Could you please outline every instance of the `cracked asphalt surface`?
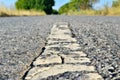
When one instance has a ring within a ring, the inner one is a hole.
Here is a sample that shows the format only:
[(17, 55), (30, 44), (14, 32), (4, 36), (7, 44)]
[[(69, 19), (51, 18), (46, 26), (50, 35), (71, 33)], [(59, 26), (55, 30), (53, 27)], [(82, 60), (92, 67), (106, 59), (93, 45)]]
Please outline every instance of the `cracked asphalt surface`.
[[(104, 79), (107, 80), (119, 80), (120, 78), (120, 17), (118, 16), (114, 17), (110, 16), (64, 16), (66, 15), (61, 16), (57, 16), (51, 15), (52, 16), (47, 16), (27, 17), (0, 17), (0, 80), (17, 80), (22, 79), (22, 77), (27, 69), (34, 58), (40, 54), (38, 50), (38, 52), (35, 51), (38, 49), (44, 47), (44, 43), (46, 42), (46, 37), (50, 34), (50, 30), (55, 22), (62, 22), (69, 22), (73, 33), (78, 42), (81, 47), (81, 50), (86, 53), (91, 60), (93, 62), (89, 65), (94, 65), (99, 74), (101, 74)], [(66, 73), (54, 76), (51, 77), (54, 79), (58, 79), (55, 77), (67, 77), (64, 75), (71, 74), (78, 74), (78, 72), (74, 72), (72, 73), (66, 72)]]

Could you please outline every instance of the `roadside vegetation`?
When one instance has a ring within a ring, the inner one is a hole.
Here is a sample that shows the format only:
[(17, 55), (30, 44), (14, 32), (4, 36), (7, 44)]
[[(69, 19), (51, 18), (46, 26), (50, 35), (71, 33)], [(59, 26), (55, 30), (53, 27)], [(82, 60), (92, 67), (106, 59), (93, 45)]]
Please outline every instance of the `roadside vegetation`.
[(67, 3), (60, 8), (59, 11), (60, 14), (73, 15), (120, 15), (120, 0), (114, 0), (111, 9), (110, 6), (109, 8), (107, 4), (103, 6), (105, 7), (104, 8), (100, 10), (97, 10), (93, 9), (93, 5), (99, 2), (99, 0), (72, 0), (68, 3)]
[(93, 6), (95, 3), (99, 2), (99, 0), (71, 0), (69, 1), (71, 2), (67, 3), (60, 8), (59, 11), (60, 14), (72, 14), (70, 15), (75, 14), (90, 14), (90, 15), (94, 13)]
[(53, 0), (18, 0), (15, 4), (17, 9), (20, 10), (32, 10), (43, 11), (47, 13), (45, 14), (52, 14), (53, 10), (52, 6), (56, 5), (55, 4), (55, 1)]
[(35, 16), (39, 15), (54, 14), (58, 14), (58, 12), (51, 7), (54, 6), (55, 2), (54, 0), (17, 0), (15, 4), (16, 9), (8, 9), (5, 7), (0, 7), (0, 16)]
[(16, 9), (8, 9), (5, 7), (0, 6), (0, 16), (37, 16), (41, 15), (54, 14), (58, 14), (62, 15), (60, 14), (69, 15), (120, 15), (120, 0), (113, 0), (113, 2), (112, 7), (108, 7), (108, 5), (106, 4), (103, 9), (97, 10), (93, 9), (94, 4), (99, 3), (100, 0), (69, 0), (71, 1), (65, 4), (61, 7), (60, 7), (58, 11), (53, 9), (52, 7), (55, 5), (55, 0), (28, 0), (30, 1), (26, 0), (17, 0), (15, 4)]
[(43, 11), (39, 11), (31, 10), (19, 10), (13, 9), (9, 9), (5, 7), (0, 7), (0, 16), (4, 17), (7, 16), (38, 16), (45, 15), (47, 14)]

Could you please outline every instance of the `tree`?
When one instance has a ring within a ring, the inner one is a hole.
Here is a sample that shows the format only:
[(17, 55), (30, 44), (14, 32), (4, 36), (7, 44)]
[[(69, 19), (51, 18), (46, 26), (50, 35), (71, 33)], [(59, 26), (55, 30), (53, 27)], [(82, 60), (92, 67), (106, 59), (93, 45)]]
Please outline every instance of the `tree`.
[(47, 14), (51, 14), (53, 10), (52, 7), (52, 5), (53, 7), (55, 3), (54, 0), (43, 0), (44, 4), (43, 2), (44, 6), (44, 9), (43, 9)]
[(53, 7), (55, 3), (54, 0), (18, 0), (15, 5), (16, 5), (17, 10), (18, 9), (31, 10), (29, 9), (41, 10), (45, 11), (47, 14), (51, 14), (53, 10), (52, 7), (52, 5)]
[(83, 10), (92, 8), (94, 3), (98, 2), (100, 0), (71, 0), (72, 4), (73, 2), (76, 8), (76, 9), (80, 10), (78, 9), (83, 9)]
[(66, 3), (66, 4), (62, 6), (59, 10), (60, 15), (61, 14), (65, 12), (67, 13), (69, 10), (69, 3)]
[(67, 3), (64, 5), (59, 9), (59, 13), (66, 13), (70, 11), (78, 11), (82, 10), (91, 9), (93, 8), (93, 4), (97, 3), (99, 0), (72, 0), (68, 3)]
[(59, 12), (60, 14), (64, 13), (68, 13), (70, 11), (78, 11), (82, 10), (91, 9), (93, 8), (93, 4), (97, 3), (99, 0), (72, 0), (68, 3), (67, 3), (61, 7), (60, 6)]
[(120, 0), (114, 0), (112, 6), (112, 7), (116, 7), (120, 6)]

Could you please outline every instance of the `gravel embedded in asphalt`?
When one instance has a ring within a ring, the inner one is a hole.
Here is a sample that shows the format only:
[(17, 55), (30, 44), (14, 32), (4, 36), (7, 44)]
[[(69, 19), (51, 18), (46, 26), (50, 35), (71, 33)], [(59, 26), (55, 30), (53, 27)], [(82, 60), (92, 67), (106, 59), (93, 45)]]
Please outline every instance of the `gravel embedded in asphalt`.
[[(93, 62), (90, 64), (96, 66), (96, 68), (99, 74), (101, 74), (104, 79), (107, 80), (119, 80), (120, 78), (120, 34), (119, 36), (120, 30), (119, 24), (117, 24), (117, 23), (119, 20), (119, 18), (112, 18), (114, 19), (107, 17), (101, 17), (95, 20), (89, 20), (92, 22), (87, 23), (85, 22), (77, 24), (77, 28), (74, 24), (73, 29), (73, 33), (75, 33), (77, 39), (82, 49), (88, 56), (91, 60)], [(116, 23), (115, 22), (114, 24), (114, 20), (116, 20)], [(100, 20), (101, 18), (101, 22)]]
[(17, 80), (21, 77), (22, 77), (24, 72), (35, 57), (39, 55), (39, 53), (35, 53), (36, 49), (44, 46), (45, 39), (50, 30), (52, 26), (51, 25), (50, 26), (51, 22), (46, 22), (46, 18), (45, 20), (44, 17), (14, 17), (10, 17), (8, 18), (0, 18), (0, 80), (6, 80), (10, 79), (11, 80)]
[[(24, 72), (28, 67), (34, 58), (38, 56), (40, 54), (38, 53), (35, 54), (36, 49), (45, 46), (43, 45), (45, 42), (45, 38), (49, 35), (51, 27), (53, 26), (53, 23), (61, 21), (69, 22), (77, 40), (81, 47), (82, 51), (84, 51), (92, 61), (91, 65), (97, 66), (96, 67), (96, 69), (102, 76), (105, 80), (111, 80), (111, 79), (115, 80), (119, 80), (120, 78), (120, 29), (120, 17), (116, 17), (92, 16), (55, 16), (51, 15), (53, 16), (47, 16), (27, 17), (0, 17), (0, 80), (17, 80), (22, 77), (22, 76)], [(62, 79), (65, 76), (63, 75)]]

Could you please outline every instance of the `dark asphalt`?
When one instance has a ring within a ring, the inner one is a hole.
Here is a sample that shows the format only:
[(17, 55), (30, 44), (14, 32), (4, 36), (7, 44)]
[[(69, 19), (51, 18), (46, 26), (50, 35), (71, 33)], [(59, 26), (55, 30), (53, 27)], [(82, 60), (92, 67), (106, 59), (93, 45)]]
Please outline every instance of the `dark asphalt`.
[[(16, 80), (20, 79), (23, 75), (25, 70), (26, 70), (34, 58), (39, 55), (39, 53), (35, 53), (36, 49), (37, 49), (44, 46), (45, 40), (48, 35), (49, 35), (51, 27), (52, 27), (53, 23), (61, 21), (64, 22), (69, 22), (71, 28), (81, 47), (82, 51), (84, 51), (92, 61), (93, 62), (89, 65), (94, 65), (96, 68), (99, 74), (101, 74), (104, 79), (107, 80), (119, 80), (120, 78), (120, 17), (118, 16), (114, 17), (110, 16), (64, 16), (66, 15), (60, 16), (55, 15), (57, 16), (50, 15), (52, 16), (46, 16), (26, 17), (0, 17), (0, 80)], [(74, 73), (68, 73), (71, 74), (75, 74), (75, 71)], [(65, 73), (64, 74), (62, 77), (64, 77)]]

